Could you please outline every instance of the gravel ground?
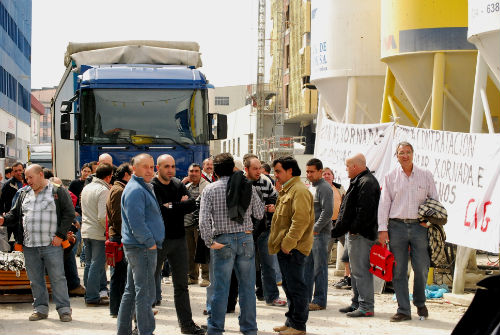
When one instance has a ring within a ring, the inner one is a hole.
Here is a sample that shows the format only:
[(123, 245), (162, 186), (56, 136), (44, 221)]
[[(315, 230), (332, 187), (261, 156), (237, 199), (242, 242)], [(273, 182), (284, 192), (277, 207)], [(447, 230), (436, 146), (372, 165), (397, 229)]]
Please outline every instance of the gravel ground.
[[(400, 323), (391, 323), (388, 318), (396, 312), (397, 305), (392, 299), (392, 294), (375, 295), (375, 316), (371, 318), (348, 318), (337, 310), (350, 304), (351, 291), (336, 289), (330, 286), (329, 290), (327, 310), (310, 312), (307, 328), (307, 334), (433, 334), (450, 334), (452, 330), (465, 311), (465, 307), (455, 306), (447, 303), (442, 299), (429, 300), (427, 305), (429, 310), (430, 318), (421, 322), (416, 315), (416, 307), (412, 310), (413, 320)], [(83, 298), (71, 298), (71, 305), (73, 312), (73, 321), (69, 323), (60, 323), (54, 306), (51, 302), (49, 318), (44, 320), (33, 322), (27, 321), (31, 311), (31, 304), (27, 303), (7, 304), (0, 304), (0, 334), (62, 334), (66, 335), (75, 334), (116, 334), (116, 319), (110, 318), (108, 307), (97, 307), (91, 308), (85, 307)], [(162, 305), (157, 307), (160, 313), (156, 316), (156, 334), (180, 334), (173, 303), (173, 289), (172, 284), (163, 284), (164, 298)], [(284, 314), (287, 308), (266, 306), (264, 302), (257, 301), (257, 320), (260, 334), (277, 334), (272, 331), (273, 327), (283, 324), (285, 319)], [(202, 313), (205, 306), (205, 300), (206, 290), (196, 285), (189, 285), (194, 321), (199, 324), (206, 324), (206, 318)], [(226, 314), (226, 334), (239, 334), (237, 305), (236, 314)], [(340, 278), (333, 278), (333, 268), (330, 269), (331, 284)], [(83, 278), (83, 269), (79, 268), (81, 276)]]

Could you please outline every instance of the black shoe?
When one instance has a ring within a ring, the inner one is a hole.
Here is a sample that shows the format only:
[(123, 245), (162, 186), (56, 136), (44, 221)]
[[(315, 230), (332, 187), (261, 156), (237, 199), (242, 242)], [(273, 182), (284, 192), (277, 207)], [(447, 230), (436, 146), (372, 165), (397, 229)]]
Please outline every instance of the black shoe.
[(404, 321), (411, 320), (411, 316), (409, 315), (403, 314), (401, 313), (397, 313), (390, 318), (390, 322), (399, 322)]
[(201, 335), (206, 333), (206, 329), (205, 331), (202, 327), (200, 327), (193, 322), (192, 324), (186, 327), (181, 327), (181, 332), (182, 334), (186, 334)]
[(93, 301), (86, 301), (85, 303), (87, 307), (91, 307), (108, 306), (109, 304), (109, 300), (100, 298), (99, 300)]
[(427, 307), (425, 305), (421, 307), (417, 307), (417, 312), (418, 316), (426, 318), (428, 318), (428, 314), (429, 315)]
[(234, 309), (230, 309), (228, 308), (226, 312), (227, 314), (234, 313), (235, 313), (235, 309), (233, 308)]
[(340, 289), (346, 289), (351, 288), (351, 278), (346, 276), (338, 282), (333, 285), (335, 288)]
[(257, 295), (256, 297), (258, 301), (264, 301), (265, 300), (264, 296), (261, 296)]
[(342, 313), (348, 313), (358, 310), (352, 306), (347, 306), (349, 307), (340, 308), (338, 311)]

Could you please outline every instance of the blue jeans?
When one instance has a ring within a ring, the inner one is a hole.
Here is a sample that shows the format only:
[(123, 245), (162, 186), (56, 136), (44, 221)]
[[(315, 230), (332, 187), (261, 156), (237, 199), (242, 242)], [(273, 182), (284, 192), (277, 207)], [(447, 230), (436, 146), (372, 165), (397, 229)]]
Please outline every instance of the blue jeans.
[(64, 272), (63, 259), (63, 248), (50, 245), (43, 247), (23, 247), (25, 260), (25, 265), (28, 277), (30, 281), (34, 301), (33, 303), (34, 311), (48, 315), (49, 310), (48, 306), (49, 302), (49, 297), (45, 280), (45, 268), (47, 271), (51, 285), (53, 300), (59, 315), (66, 313), (71, 313), (67, 284)]
[(304, 276), (305, 270), (305, 262), (306, 256), (294, 248), (289, 254), (285, 254), (280, 250), (277, 255), (282, 275), (282, 285), (288, 301), (288, 310), (285, 315), (287, 318), (285, 325), (298, 330), (306, 331), (306, 323), (308, 319), (309, 311), (309, 304), (306, 281)]
[(347, 243), (348, 252), (350, 257), (351, 279), (353, 295), (351, 307), (367, 312), (374, 312), (374, 292), (373, 275), (369, 272), (370, 266), (370, 251), (375, 242), (360, 235), (354, 235), (348, 234), (347, 239)]
[(426, 297), (425, 290), (430, 262), (428, 251), (428, 236), (427, 228), (421, 226), (417, 223), (410, 224), (390, 219), (388, 227), (390, 251), (394, 253), (396, 264), (393, 277), (393, 283), (398, 303), (398, 308), (397, 312), (407, 315), (411, 315), (411, 310), (409, 298), (408, 279), (407, 273), (408, 265), (408, 247), (410, 247), (410, 252), (411, 262), (414, 273), (414, 279), (413, 302), (415, 306), (420, 307), (425, 306)]
[(246, 335), (250, 335), (257, 334), (256, 311), (256, 299), (254, 290), (255, 286), (255, 254), (253, 238), (252, 234), (240, 233), (219, 234), (214, 240), (226, 246), (222, 248), (211, 252), (211, 262), (213, 267), (214, 281), (213, 293), (211, 296), (210, 309), (210, 313), (207, 320), (208, 326), (208, 334), (222, 334), (224, 330), (225, 318), (230, 285), (232, 272), (234, 267), (238, 279), (239, 287), (240, 311), (239, 319), (240, 331)]
[(142, 247), (128, 246), (124, 245), (124, 251), (128, 263), (127, 272), (127, 281), (125, 289), (120, 305), (117, 321), (117, 335), (130, 335), (132, 331), (132, 321), (134, 313), (136, 317), (138, 330), (141, 335), (148, 335), (152, 334), (155, 328), (155, 321), (152, 308), (155, 298), (155, 281), (154, 274), (156, 266), (157, 254), (157, 249), (152, 250)]
[(206, 309), (209, 316), (211, 312), (211, 302), (214, 289), (214, 283), (215, 277), (213, 267), (213, 260), (214, 256), (213, 254), (214, 250), (210, 248), (210, 260), (208, 265), (209, 269), (209, 278), (210, 284), (207, 288), (206, 295)]
[[(328, 250), (328, 246), (330, 238), (330, 234), (321, 233), (314, 236), (313, 246), (310, 255), (306, 257), (305, 273), (308, 297), (308, 301), (323, 307), (326, 307), (327, 303), (328, 279), (328, 258), (329, 254)], [(313, 287), (314, 289), (314, 297), (313, 294)]]
[(282, 276), (278, 261), (277, 257), (274, 257), (274, 267), (276, 274), (276, 281), (277, 283), (282, 282)]
[(99, 294), (102, 284), (102, 279), (105, 274), (105, 240), (99, 240), (83, 238), (86, 251), (86, 257), (84, 273), (84, 284), (86, 289), (85, 298), (85, 302), (97, 302), (100, 298)]
[(277, 280), (276, 272), (274, 266), (277, 259), (276, 255), (269, 254), (268, 243), (269, 235), (270, 231), (263, 231), (257, 239), (257, 246), (259, 255), (261, 271), (262, 284), (264, 296), (267, 303), (272, 303), (275, 299), (279, 298), (279, 292), (278, 288), (276, 284)]

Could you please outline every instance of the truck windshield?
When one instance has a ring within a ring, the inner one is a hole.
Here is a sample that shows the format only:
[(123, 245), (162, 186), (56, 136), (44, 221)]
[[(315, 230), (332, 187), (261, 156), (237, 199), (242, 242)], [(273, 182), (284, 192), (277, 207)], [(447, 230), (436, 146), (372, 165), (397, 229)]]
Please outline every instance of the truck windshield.
[(158, 89), (96, 89), (82, 91), (80, 109), (81, 119), (81, 144), (88, 144), (181, 144), (186, 145), (207, 143), (207, 92), (203, 90), (170, 89), (166, 90)]

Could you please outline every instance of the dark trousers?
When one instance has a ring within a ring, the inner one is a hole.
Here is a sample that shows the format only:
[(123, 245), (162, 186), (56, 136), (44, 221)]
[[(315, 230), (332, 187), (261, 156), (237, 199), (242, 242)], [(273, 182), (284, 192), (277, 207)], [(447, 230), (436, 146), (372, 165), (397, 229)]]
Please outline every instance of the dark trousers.
[(238, 280), (235, 273), (234, 269), (233, 269), (231, 277), (230, 287), (227, 304), (227, 311), (234, 311), (237, 302), (238, 294)]
[(189, 326), (192, 322), (192, 313), (190, 305), (190, 301), (188, 287), (188, 253), (186, 239), (184, 237), (177, 239), (165, 239), (162, 249), (158, 249), (157, 258), (157, 263), (155, 275), (156, 285), (156, 301), (161, 300), (161, 277), (162, 266), (167, 258), (170, 266), (174, 291), (174, 303), (177, 315), (178, 321), (181, 327)]
[(127, 278), (127, 264), (125, 256), (121, 261), (115, 264), (115, 267), (110, 267), (111, 278), (110, 279), (110, 305), (109, 303), (110, 311), (110, 315), (118, 315), (120, 305), (123, 294), (125, 289)]
[(288, 302), (288, 310), (285, 315), (287, 318), (285, 325), (301, 331), (306, 331), (306, 323), (308, 319), (309, 307), (307, 288), (304, 276), (305, 268), (305, 260), (306, 256), (295, 249), (292, 249), (289, 254), (285, 254), (280, 250), (277, 255), (280, 268), (282, 275), (282, 287), (286, 295)]
[(64, 255), (64, 270), (66, 278), (68, 290), (72, 290), (80, 286), (80, 279), (78, 273), (75, 254), (76, 254), (76, 244), (70, 252)]
[(199, 234), (198, 227), (195, 226), (185, 227), (186, 236), (186, 240), (188, 249), (189, 265), (189, 277), (194, 280), (199, 280), (199, 272), (200, 266), (202, 271), (202, 280), (209, 280), (209, 275), (208, 264), (201, 264), (195, 263), (195, 256), (197, 245), (199, 238)]

